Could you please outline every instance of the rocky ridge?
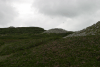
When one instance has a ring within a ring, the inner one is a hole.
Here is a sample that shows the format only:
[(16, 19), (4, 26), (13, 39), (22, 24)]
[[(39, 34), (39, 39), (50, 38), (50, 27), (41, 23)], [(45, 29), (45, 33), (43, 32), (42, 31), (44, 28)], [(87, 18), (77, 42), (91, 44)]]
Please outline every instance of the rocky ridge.
[(100, 35), (100, 21), (96, 22), (98, 23), (92, 25), (92, 26), (87, 27), (87, 28), (76, 32), (72, 34), (67, 35), (69, 36), (63, 37), (63, 38), (76, 36), (81, 36), (94, 35)]
[(63, 29), (59, 28), (55, 28), (42, 32), (45, 33), (63, 33), (70, 32)]

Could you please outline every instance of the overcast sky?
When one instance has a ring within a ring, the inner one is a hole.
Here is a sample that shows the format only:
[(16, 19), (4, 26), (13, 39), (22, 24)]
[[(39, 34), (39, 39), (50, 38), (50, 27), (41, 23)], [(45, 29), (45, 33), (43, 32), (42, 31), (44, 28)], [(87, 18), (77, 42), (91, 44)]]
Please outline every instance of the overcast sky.
[(38, 27), (45, 28), (43, 29), (48, 30), (54, 28), (60, 28), (64, 29), (68, 31), (77, 31), (82, 30), (82, 29), (92, 25), (93, 24), (98, 23), (96, 22), (100, 21), (100, 0), (0, 0), (0, 28), (9, 27), (9, 26), (20, 27), (30, 27), (28, 26)]

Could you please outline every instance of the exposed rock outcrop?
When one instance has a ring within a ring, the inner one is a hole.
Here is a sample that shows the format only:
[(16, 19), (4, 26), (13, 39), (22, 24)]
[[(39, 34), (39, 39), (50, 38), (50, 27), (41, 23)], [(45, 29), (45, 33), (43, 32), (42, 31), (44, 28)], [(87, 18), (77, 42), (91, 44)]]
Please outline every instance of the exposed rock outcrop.
[(54, 28), (43, 32), (44, 33), (64, 33), (69, 32), (65, 30), (60, 28)]
[(92, 25), (92, 26), (87, 27), (87, 28), (76, 32), (72, 34), (67, 35), (69, 36), (63, 37), (63, 38), (76, 36), (81, 36), (94, 35), (100, 35), (100, 21), (96, 22), (98, 23)]

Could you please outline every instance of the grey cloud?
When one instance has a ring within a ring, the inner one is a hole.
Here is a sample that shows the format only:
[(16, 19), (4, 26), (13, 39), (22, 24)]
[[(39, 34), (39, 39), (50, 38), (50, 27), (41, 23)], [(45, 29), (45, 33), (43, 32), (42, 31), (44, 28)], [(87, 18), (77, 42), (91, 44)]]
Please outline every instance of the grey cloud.
[(9, 4), (11, 4), (10, 0), (8, 1), (4, 0), (0, 0), (0, 26), (4, 26), (13, 21), (15, 17), (16, 18), (18, 15), (18, 13), (14, 10), (16, 9)]
[(100, 0), (35, 0), (33, 4), (33, 7), (37, 8), (39, 11), (40, 12), (47, 15), (62, 16), (68, 17), (72, 18), (70, 17), (75, 17), (80, 15), (85, 14), (91, 15), (92, 14), (96, 11), (97, 11), (100, 6), (99, 1), (100, 3)]
[(9, 2), (9, 3), (13, 2), (20, 3), (29, 3), (34, 1), (32, 0), (0, 0), (4, 2)]

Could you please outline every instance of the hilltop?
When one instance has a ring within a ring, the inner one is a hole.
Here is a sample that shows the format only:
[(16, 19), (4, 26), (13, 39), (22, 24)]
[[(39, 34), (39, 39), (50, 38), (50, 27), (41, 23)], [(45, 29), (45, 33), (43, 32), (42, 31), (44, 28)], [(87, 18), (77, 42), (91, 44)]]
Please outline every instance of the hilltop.
[(97, 23), (90, 26), (81, 30), (76, 32), (72, 34), (67, 35), (69, 36), (63, 37), (63, 38), (75, 36), (82, 36), (95, 35), (100, 35), (99, 32), (100, 34), (100, 21), (97, 22)]
[(64, 33), (73, 32), (71, 31), (67, 31), (61, 28), (52, 28), (52, 29), (42, 32), (45, 33)]
[(26, 33), (30, 34), (41, 33), (45, 31), (47, 31), (42, 28), (38, 27), (15, 27), (17, 28), (13, 27), (9, 27), (7, 28), (0, 28), (0, 34), (26, 34)]

